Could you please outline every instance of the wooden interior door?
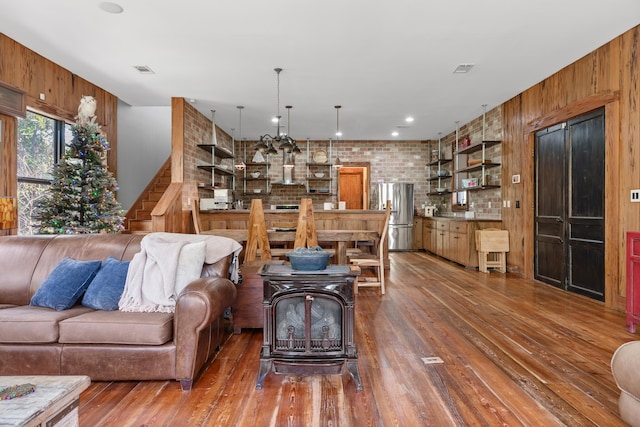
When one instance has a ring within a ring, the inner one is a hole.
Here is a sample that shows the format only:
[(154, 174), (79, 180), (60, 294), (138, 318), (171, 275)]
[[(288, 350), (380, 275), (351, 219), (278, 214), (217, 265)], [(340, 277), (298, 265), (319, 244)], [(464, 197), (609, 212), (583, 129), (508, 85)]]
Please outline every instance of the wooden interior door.
[(600, 109), (536, 133), (536, 196), (535, 277), (564, 289), (604, 301), (604, 283), (605, 279), (604, 262), (604, 233), (605, 123), (604, 110)]
[(363, 201), (364, 197), (363, 191), (364, 187), (364, 170), (361, 168), (352, 168), (344, 167), (339, 169), (339, 189), (338, 200), (346, 202), (346, 209), (364, 209), (364, 205)]

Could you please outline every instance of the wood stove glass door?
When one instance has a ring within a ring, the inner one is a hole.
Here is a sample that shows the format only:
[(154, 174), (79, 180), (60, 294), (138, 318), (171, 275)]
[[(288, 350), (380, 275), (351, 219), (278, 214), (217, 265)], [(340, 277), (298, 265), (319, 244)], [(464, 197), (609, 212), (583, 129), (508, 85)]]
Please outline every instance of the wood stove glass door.
[(319, 293), (303, 293), (303, 294), (291, 295), (280, 297), (275, 304), (274, 333), (276, 339), (273, 348), (273, 353), (296, 354), (302, 353), (309, 354), (331, 354), (335, 352), (343, 352), (342, 330), (343, 326), (343, 306), (337, 298)]

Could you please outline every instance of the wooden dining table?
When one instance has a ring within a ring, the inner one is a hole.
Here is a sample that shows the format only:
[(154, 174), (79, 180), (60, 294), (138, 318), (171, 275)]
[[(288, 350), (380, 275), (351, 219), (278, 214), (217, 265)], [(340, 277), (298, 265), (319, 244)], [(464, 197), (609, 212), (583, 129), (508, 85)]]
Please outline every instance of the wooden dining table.
[[(371, 241), (378, 242), (380, 238), (380, 231), (368, 230), (342, 229), (336, 230), (316, 230), (318, 242), (333, 242), (335, 253), (334, 264), (348, 264), (347, 251), (347, 245), (349, 242), (362, 241)], [(216, 235), (230, 238), (235, 240), (244, 245), (248, 237), (248, 231), (245, 229), (212, 229), (208, 230), (203, 230), (200, 234)], [(270, 244), (280, 243), (295, 242), (296, 231), (282, 231), (274, 229), (268, 229), (267, 232)]]

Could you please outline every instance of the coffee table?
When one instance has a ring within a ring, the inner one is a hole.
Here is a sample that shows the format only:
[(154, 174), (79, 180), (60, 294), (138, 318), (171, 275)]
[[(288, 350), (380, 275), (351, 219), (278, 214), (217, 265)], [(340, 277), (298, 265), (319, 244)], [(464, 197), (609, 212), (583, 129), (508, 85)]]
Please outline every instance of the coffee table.
[(14, 385), (30, 383), (36, 386), (35, 392), (21, 397), (8, 400), (0, 400), (0, 427), (11, 426), (36, 426), (40, 425), (55, 426), (78, 426), (78, 416), (79, 396), (90, 384), (90, 378), (86, 376), (0, 376), (0, 388)]

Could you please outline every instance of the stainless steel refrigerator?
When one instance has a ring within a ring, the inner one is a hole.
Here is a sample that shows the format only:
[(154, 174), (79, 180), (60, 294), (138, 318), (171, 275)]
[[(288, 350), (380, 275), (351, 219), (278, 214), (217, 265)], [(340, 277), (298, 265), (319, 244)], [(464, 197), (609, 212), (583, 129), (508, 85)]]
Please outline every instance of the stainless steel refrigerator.
[(413, 224), (414, 208), (413, 183), (378, 183), (378, 205), (379, 209), (385, 209), (387, 200), (391, 200), (391, 209), (388, 238), (389, 250), (411, 250), (413, 239)]

